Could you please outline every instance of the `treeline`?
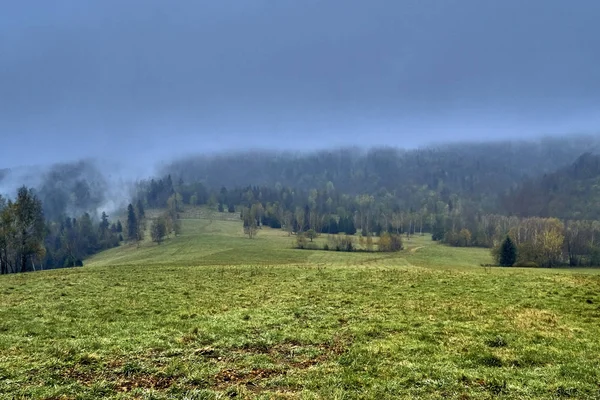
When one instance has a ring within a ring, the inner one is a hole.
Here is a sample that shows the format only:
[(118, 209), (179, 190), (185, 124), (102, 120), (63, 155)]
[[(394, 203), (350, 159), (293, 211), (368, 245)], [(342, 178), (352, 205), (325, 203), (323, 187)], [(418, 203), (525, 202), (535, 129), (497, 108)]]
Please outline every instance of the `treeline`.
[[(188, 157), (174, 162), (162, 169), (163, 175), (197, 185), (192, 190), (201, 205), (207, 202), (212, 190), (218, 190), (223, 186), (230, 188), (253, 186), (274, 188), (278, 185), (306, 191), (316, 188), (323, 188), (329, 181), (342, 193), (352, 196), (367, 194), (375, 195), (381, 191), (393, 194), (401, 204), (402, 210), (419, 209), (423, 201), (423, 192), (433, 191), (444, 200), (453, 195), (470, 202), (485, 213), (504, 213), (503, 205), (499, 200), (500, 196), (529, 178), (534, 178), (550, 173), (563, 166), (569, 165), (579, 156), (600, 144), (598, 137), (586, 136), (572, 136), (560, 138), (548, 138), (536, 141), (519, 142), (464, 143), (449, 145), (433, 146), (412, 150), (385, 148), (363, 150), (350, 148), (307, 153), (275, 152), (250, 152), (209, 156)], [(187, 194), (180, 192), (185, 199)]]
[[(360, 229), (363, 235), (378, 235), (383, 232), (406, 233), (424, 232), (430, 229), (430, 213), (447, 206), (435, 192), (422, 188), (420, 192), (423, 201), (418, 209), (406, 208), (402, 198), (386, 191), (381, 191), (373, 195), (350, 195), (338, 190), (331, 181), (317, 189), (306, 190), (288, 187), (247, 186), (242, 188), (209, 190), (202, 186), (202, 196), (195, 191), (201, 184), (185, 184), (181, 179), (177, 185), (165, 187), (170, 195), (165, 203), (153, 203), (157, 207), (172, 209), (169, 203), (177, 201), (185, 205), (207, 205), (223, 211), (240, 212), (245, 226), (251, 228), (263, 226), (286, 229), (291, 233), (304, 232), (311, 229), (319, 233), (341, 233), (354, 234)], [(150, 205), (149, 198), (154, 198), (148, 190), (149, 186), (145, 182), (138, 187), (138, 200)], [(173, 182), (168, 176), (155, 182)], [(447, 200), (451, 204), (455, 199), (450, 195)]]
[(358, 243), (352, 235), (327, 235), (327, 242), (321, 246), (312, 241), (319, 235), (315, 232), (311, 230), (306, 232), (297, 234), (296, 239), (296, 248), (300, 249), (332, 251), (351, 252), (359, 251), (360, 252), (397, 252), (403, 250), (403, 243), (401, 235), (397, 234), (391, 234), (388, 232), (381, 233), (379, 237), (374, 239), (372, 235), (363, 236), (359, 236)]
[(507, 236), (516, 247), (516, 265), (525, 266), (553, 267), (560, 266), (600, 266), (600, 221), (582, 220), (562, 220), (555, 218), (542, 218), (538, 217), (522, 218), (514, 216), (510, 217), (498, 215), (478, 215), (471, 219), (464, 219), (448, 216), (437, 216), (433, 229), (434, 240), (439, 240), (449, 245), (463, 247), (470, 246), (489, 247), (498, 260), (501, 246)]
[(589, 153), (584, 153), (573, 164), (560, 168), (557, 171), (527, 180), (514, 188), (501, 198), (503, 208), (507, 213), (524, 217), (532, 216), (547, 217), (556, 217), (564, 219), (600, 219), (600, 156)]
[[(224, 212), (239, 213), (246, 233), (252, 238), (262, 226), (285, 229), (291, 234), (345, 234), (351, 236), (359, 232), (362, 237), (380, 237), (387, 232), (394, 235), (432, 232), (433, 238), (455, 246), (477, 246), (495, 248), (514, 227), (512, 214), (521, 222), (527, 217), (559, 217), (565, 220), (594, 220), (600, 217), (600, 157), (587, 153), (571, 164), (580, 154), (600, 144), (596, 137), (577, 137), (546, 139), (534, 142), (462, 144), (431, 147), (408, 151), (388, 148), (368, 150), (342, 149), (301, 154), (265, 152), (187, 158), (167, 165), (164, 176), (138, 182), (132, 188), (131, 204), (123, 225), (93, 218), (109, 199), (107, 193), (126, 186), (108, 182), (96, 166), (87, 162), (56, 165), (46, 172), (34, 190), (26, 190), (40, 215), (32, 219), (42, 221), (42, 234), (31, 227), (23, 233), (21, 226), (26, 222), (16, 212), (24, 207), (18, 197), (13, 203), (3, 200), (2, 248), (3, 272), (77, 265), (90, 254), (115, 245), (124, 240), (140, 242), (148, 231), (144, 208), (167, 210), (151, 220), (149, 231), (151, 239), (159, 243), (167, 236), (180, 230), (178, 216), (184, 205), (206, 205)], [(526, 257), (541, 265), (569, 264), (586, 265), (595, 262), (593, 246), (572, 254), (567, 221), (562, 223), (564, 236), (561, 254), (551, 260), (537, 255)], [(522, 261), (526, 254), (538, 254), (525, 248), (530, 239), (524, 242), (517, 241)], [(13, 176), (11, 170), (0, 173), (0, 188)]]
[[(222, 211), (239, 212), (246, 234), (250, 237), (256, 235), (261, 226), (283, 229), (302, 238), (299, 247), (312, 247), (304, 244), (314, 235), (331, 233), (351, 236), (358, 232), (365, 238), (365, 249), (367, 239), (389, 234), (395, 235), (431, 232), (434, 240), (438, 240), (452, 246), (475, 246), (497, 249), (508, 234), (512, 238), (518, 250), (517, 263), (525, 265), (535, 265), (549, 267), (561, 265), (579, 266), (600, 264), (598, 240), (598, 222), (573, 220), (563, 221), (551, 218), (527, 218), (483, 213), (476, 203), (462, 198), (455, 194), (447, 195), (423, 188), (420, 193), (422, 201), (417, 209), (404, 209), (406, 203), (393, 193), (383, 190), (374, 194), (350, 195), (338, 190), (332, 182), (327, 182), (323, 187), (308, 190), (286, 187), (247, 186), (243, 188), (210, 190), (202, 186), (202, 197), (194, 191), (200, 184), (187, 185), (180, 179), (178, 185), (166, 186), (171, 194), (167, 201), (167, 208), (172, 208), (172, 203), (178, 200), (183, 204), (207, 204)], [(169, 176), (158, 181), (173, 182)]]
[(122, 239), (121, 233), (122, 229), (120, 222), (111, 224), (105, 212), (98, 223), (94, 223), (89, 214), (85, 213), (79, 218), (65, 217), (53, 222), (45, 219), (42, 202), (32, 189), (21, 186), (14, 201), (5, 199), (0, 196), (0, 273), (4, 274), (54, 268), (81, 266), (85, 257), (105, 249), (117, 246)]
[(103, 166), (89, 160), (83, 160), (75, 162), (54, 164), (46, 168), (36, 167), (23, 167), (12, 170), (7, 169), (0, 171), (0, 193), (4, 196), (12, 196), (17, 189), (24, 185), (34, 190), (36, 195), (41, 201), (45, 218), (49, 220), (59, 220), (66, 215), (73, 216), (79, 216), (87, 212), (98, 216), (106, 203), (120, 203), (129, 197), (129, 184), (107, 178), (108, 173)]
[(57, 222), (48, 222), (44, 242), (46, 254), (43, 265), (43, 269), (83, 266), (83, 261), (86, 257), (107, 249), (119, 246), (123, 239), (123, 227), (120, 221), (111, 223), (107, 214), (103, 212), (99, 222), (95, 222), (88, 212), (77, 218), (65, 217)]

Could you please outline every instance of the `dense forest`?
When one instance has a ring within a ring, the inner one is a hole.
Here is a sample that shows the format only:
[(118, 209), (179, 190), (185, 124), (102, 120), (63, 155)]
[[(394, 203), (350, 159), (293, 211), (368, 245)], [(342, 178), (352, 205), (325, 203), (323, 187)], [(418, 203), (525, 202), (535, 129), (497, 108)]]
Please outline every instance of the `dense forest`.
[(516, 186), (528, 178), (535, 178), (571, 164), (582, 154), (600, 147), (600, 138), (588, 136), (573, 136), (562, 138), (548, 138), (537, 141), (465, 143), (433, 146), (410, 150), (387, 148), (365, 150), (354, 148), (304, 153), (257, 152), (189, 157), (170, 163), (162, 168), (161, 175), (170, 175), (177, 180), (181, 179), (186, 182), (201, 182), (206, 187), (212, 189), (242, 187), (250, 185), (272, 187), (278, 185), (304, 190), (323, 187), (331, 181), (341, 193), (352, 195), (386, 192), (393, 194), (405, 208), (419, 208), (423, 200), (422, 195), (415, 192), (433, 191), (447, 197), (451, 194), (455, 194), (466, 200), (476, 202), (478, 206), (488, 212), (499, 211), (499, 195)]
[[(87, 161), (51, 166), (30, 188), (22, 187), (17, 194), (6, 193), (0, 202), (0, 257), (3, 273), (81, 265), (90, 254), (128, 242), (140, 243), (147, 231), (154, 242), (160, 243), (166, 235), (180, 231), (178, 215), (187, 206), (205, 205), (220, 211), (239, 214), (241, 226), (250, 238), (263, 226), (286, 230), (290, 234), (357, 234), (367, 238), (383, 235), (408, 235), (431, 233), (433, 238), (453, 246), (478, 246), (491, 248), (496, 254), (508, 236), (515, 249), (517, 264), (545, 266), (600, 264), (599, 228), (600, 210), (600, 156), (593, 154), (600, 142), (597, 137), (575, 136), (527, 142), (464, 143), (407, 150), (388, 148), (364, 150), (354, 148), (302, 153), (280, 152), (256, 152), (188, 157), (162, 166), (160, 175), (127, 185), (110, 181), (96, 164)], [(5, 191), (8, 181), (15, 180), (10, 170), (0, 170), (0, 192)], [(162, 209), (161, 213), (146, 222), (145, 209)], [(110, 197), (116, 186), (127, 195), (118, 200)], [(121, 216), (111, 221), (107, 213)]]
[(563, 167), (554, 172), (528, 179), (517, 186), (502, 198), (502, 204), (507, 213), (522, 216), (558, 217), (565, 219), (600, 219), (600, 156), (588, 152), (583, 154), (572, 164)]
[(53, 221), (45, 219), (42, 203), (33, 190), (23, 187), (18, 190), (15, 201), (5, 199), (0, 196), (0, 273), (3, 274), (41, 269), (81, 266), (85, 257), (102, 250), (117, 246), (123, 239), (121, 234), (122, 226), (119, 222), (111, 224), (106, 213), (102, 213), (99, 221), (95, 223), (89, 213), (82, 214), (80, 218), (72, 218), (67, 216)]

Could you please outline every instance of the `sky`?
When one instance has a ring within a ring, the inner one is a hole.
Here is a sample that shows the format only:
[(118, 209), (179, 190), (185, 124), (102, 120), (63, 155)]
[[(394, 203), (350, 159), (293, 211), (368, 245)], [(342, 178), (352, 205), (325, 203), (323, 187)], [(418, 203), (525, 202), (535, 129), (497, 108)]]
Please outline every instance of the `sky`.
[(441, 141), (523, 138), (559, 134), (600, 132), (600, 2), (596, 0), (400, 0), (177, 0), (110, 0), (94, 1), (64, 0), (42, 1), (3, 1), (0, 27), (0, 168), (94, 157), (118, 162), (149, 163), (182, 154), (258, 148), (300, 150), (348, 145), (413, 147)]

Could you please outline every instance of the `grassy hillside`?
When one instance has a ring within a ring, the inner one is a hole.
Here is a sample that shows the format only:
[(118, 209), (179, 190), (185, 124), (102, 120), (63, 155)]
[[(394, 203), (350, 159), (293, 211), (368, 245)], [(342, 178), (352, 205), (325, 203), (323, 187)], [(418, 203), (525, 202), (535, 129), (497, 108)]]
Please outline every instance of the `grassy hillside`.
[(407, 249), (397, 254), (340, 253), (291, 249), (293, 241), (285, 232), (263, 229), (253, 241), (245, 238), (236, 217), (203, 211), (184, 215), (183, 234), (159, 246), (149, 242), (110, 250), (87, 260), (85, 268), (0, 276), (0, 398), (186, 398), (190, 399), (265, 398), (379, 399), (384, 398), (599, 398), (600, 277), (592, 270), (483, 269), (479, 264), (491, 262), (488, 250), (447, 248), (433, 242), (427, 237), (416, 237), (405, 243)]

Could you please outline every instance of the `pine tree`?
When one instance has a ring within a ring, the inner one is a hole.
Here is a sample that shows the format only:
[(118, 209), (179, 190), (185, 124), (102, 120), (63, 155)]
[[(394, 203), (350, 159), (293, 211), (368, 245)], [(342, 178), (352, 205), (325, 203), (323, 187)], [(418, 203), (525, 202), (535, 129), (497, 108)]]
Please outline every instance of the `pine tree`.
[[(110, 226), (107, 213), (106, 212), (102, 212), (100, 224), (99, 223), (100, 238), (104, 240), (105, 239), (107, 238), (108, 233)], [(116, 225), (115, 228), (116, 230)]]
[(346, 222), (346, 224), (344, 232), (345, 233), (348, 235), (352, 235), (356, 234), (357, 230), (356, 228), (352, 217), (347, 217)]
[(129, 204), (128, 208), (127, 225), (127, 236), (129, 240), (137, 240), (138, 226), (137, 220), (136, 213), (132, 204)]
[(501, 266), (512, 266), (516, 262), (517, 256), (517, 249), (515, 245), (508, 235), (505, 240), (502, 242), (499, 253), (499, 257), (498, 261)]

